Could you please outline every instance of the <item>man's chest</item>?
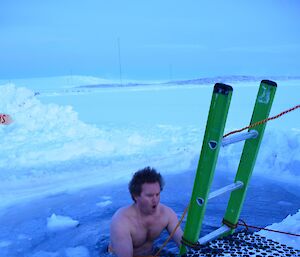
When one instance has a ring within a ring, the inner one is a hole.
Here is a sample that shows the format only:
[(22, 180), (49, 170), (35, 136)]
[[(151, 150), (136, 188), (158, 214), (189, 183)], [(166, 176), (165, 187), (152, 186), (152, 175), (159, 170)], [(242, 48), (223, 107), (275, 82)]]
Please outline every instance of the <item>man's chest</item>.
[(167, 225), (167, 221), (163, 219), (152, 219), (154, 220), (140, 221), (135, 223), (132, 230), (132, 238), (134, 246), (139, 246), (147, 242), (151, 242), (155, 240), (162, 232), (166, 227)]

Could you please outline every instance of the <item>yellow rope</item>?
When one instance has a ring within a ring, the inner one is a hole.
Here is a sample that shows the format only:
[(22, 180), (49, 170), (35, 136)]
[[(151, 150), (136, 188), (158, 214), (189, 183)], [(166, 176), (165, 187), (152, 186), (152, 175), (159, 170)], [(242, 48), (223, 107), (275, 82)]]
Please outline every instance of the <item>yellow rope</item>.
[(169, 236), (168, 238), (156, 253), (154, 256), (154, 257), (158, 257), (160, 253), (162, 250), (170, 240), (172, 238), (176, 231), (178, 227), (179, 227), (183, 220), (188, 210), (189, 204), (185, 209), (179, 221), (175, 227), (172, 232)]

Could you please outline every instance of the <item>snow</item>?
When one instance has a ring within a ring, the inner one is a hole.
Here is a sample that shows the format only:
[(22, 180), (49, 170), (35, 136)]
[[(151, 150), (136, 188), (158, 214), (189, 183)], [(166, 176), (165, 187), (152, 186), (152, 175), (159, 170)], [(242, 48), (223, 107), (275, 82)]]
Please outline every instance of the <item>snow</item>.
[(298, 236), (286, 235), (287, 234), (275, 233), (271, 232), (262, 230), (263, 231), (258, 232), (259, 235), (264, 236), (277, 242), (287, 245), (296, 249), (300, 250), (300, 238), (299, 234), (300, 230), (300, 208), (297, 213), (289, 215), (282, 221), (278, 223), (275, 223), (271, 225), (266, 227), (268, 229), (292, 233), (293, 234), (298, 234)]
[(75, 227), (79, 225), (79, 222), (75, 220), (74, 220), (70, 217), (65, 216), (57, 215), (53, 213), (47, 220), (47, 229), (52, 232), (62, 231), (63, 230)]
[[(64, 199), (63, 195), (74, 195), (92, 187), (127, 183), (134, 171), (148, 165), (155, 167), (166, 175), (172, 175), (195, 169), (198, 161), (214, 80), (197, 83), (152, 83), (114, 87), (114, 81), (72, 76), (73, 84), (59, 83), (53, 79), (37, 79), (32, 85), (16, 80), (14, 84), (8, 83), (0, 86), (0, 112), (10, 114), (14, 122), (7, 126), (0, 126), (1, 145), (0, 166), (0, 213), (10, 211), (13, 206), (29, 205), (38, 199)], [(300, 166), (300, 138), (299, 109), (274, 121), (268, 123), (255, 168), (253, 173), (268, 181), (275, 181), (291, 190), (289, 194), (299, 198)], [(75, 207), (66, 213), (52, 211), (48, 205), (42, 217), (16, 215), (15, 219), (40, 220), (33, 234), (18, 230), (15, 239), (23, 242), (27, 248), (38, 238), (43, 238), (45, 231), (39, 226), (46, 223), (47, 231), (58, 236), (69, 233), (81, 223), (76, 214)], [(230, 78), (224, 78), (234, 89), (233, 96), (225, 132), (246, 126), (249, 122), (260, 79), (253, 78), (230, 82)], [(270, 117), (299, 103), (300, 79), (277, 79), (278, 87)], [(240, 143), (221, 148), (217, 169), (224, 171), (231, 175), (235, 173), (243, 144)], [(36, 249), (30, 256), (90, 256), (90, 250), (84, 245), (66, 245), (58, 250)], [(300, 210), (273, 224), (270, 228), (300, 234)], [(93, 204), (100, 213), (110, 210), (121, 199), (114, 199), (108, 194), (98, 196)], [(259, 232), (268, 237), (299, 249), (300, 242), (298, 238), (274, 234), (267, 232)], [(16, 242), (7, 237), (0, 236), (0, 250), (9, 249)], [(294, 209), (294, 199), (281, 199), (277, 202), (278, 208)], [(105, 83), (107, 87), (76, 87), (86, 83)], [(266, 217), (268, 224), (272, 224), (272, 217)], [(64, 205), (57, 200), (56, 204), (62, 209)], [(86, 216), (95, 214), (87, 212)]]

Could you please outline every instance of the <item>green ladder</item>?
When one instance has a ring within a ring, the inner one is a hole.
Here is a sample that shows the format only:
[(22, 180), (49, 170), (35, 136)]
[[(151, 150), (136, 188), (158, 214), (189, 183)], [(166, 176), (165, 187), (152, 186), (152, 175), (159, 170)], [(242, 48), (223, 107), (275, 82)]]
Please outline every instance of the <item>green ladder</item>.
[[(200, 156), (190, 203), (180, 251), (180, 255), (184, 255), (187, 251), (187, 247), (194, 247), (208, 242), (219, 237), (234, 233), (234, 226), (238, 221), (257, 156), (266, 125), (266, 123), (259, 124), (253, 128), (248, 129), (248, 132), (240, 134), (223, 139), (223, 135), (231, 98), (233, 90), (231, 86), (217, 82), (214, 87)], [(243, 150), (234, 183), (212, 192), (210, 190), (221, 145), (225, 146), (242, 140), (246, 140)], [(205, 236), (199, 239), (203, 220), (208, 200), (226, 193), (231, 192), (229, 201), (221, 227)], [(275, 82), (267, 80), (262, 80), (258, 92), (250, 124), (251, 125), (268, 117), (271, 109), (277, 86)]]

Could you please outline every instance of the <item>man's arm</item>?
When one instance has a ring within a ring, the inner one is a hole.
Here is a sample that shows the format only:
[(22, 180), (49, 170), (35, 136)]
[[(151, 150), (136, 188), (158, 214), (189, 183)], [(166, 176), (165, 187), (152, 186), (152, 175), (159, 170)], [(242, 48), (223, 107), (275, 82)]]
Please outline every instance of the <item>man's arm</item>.
[(128, 223), (126, 220), (126, 218), (122, 217), (120, 213), (118, 213), (113, 216), (110, 228), (110, 236), (111, 244), (113, 251), (114, 254), (118, 257), (132, 257), (133, 255), (133, 247), (132, 240), (129, 228)]
[[(178, 220), (176, 213), (170, 208), (168, 208), (168, 214), (169, 222), (167, 228), (167, 229), (170, 235), (172, 233), (179, 221)], [(183, 237), (183, 232), (180, 226), (176, 229), (176, 231), (172, 238), (176, 243), (179, 248), (181, 244), (182, 235)]]

